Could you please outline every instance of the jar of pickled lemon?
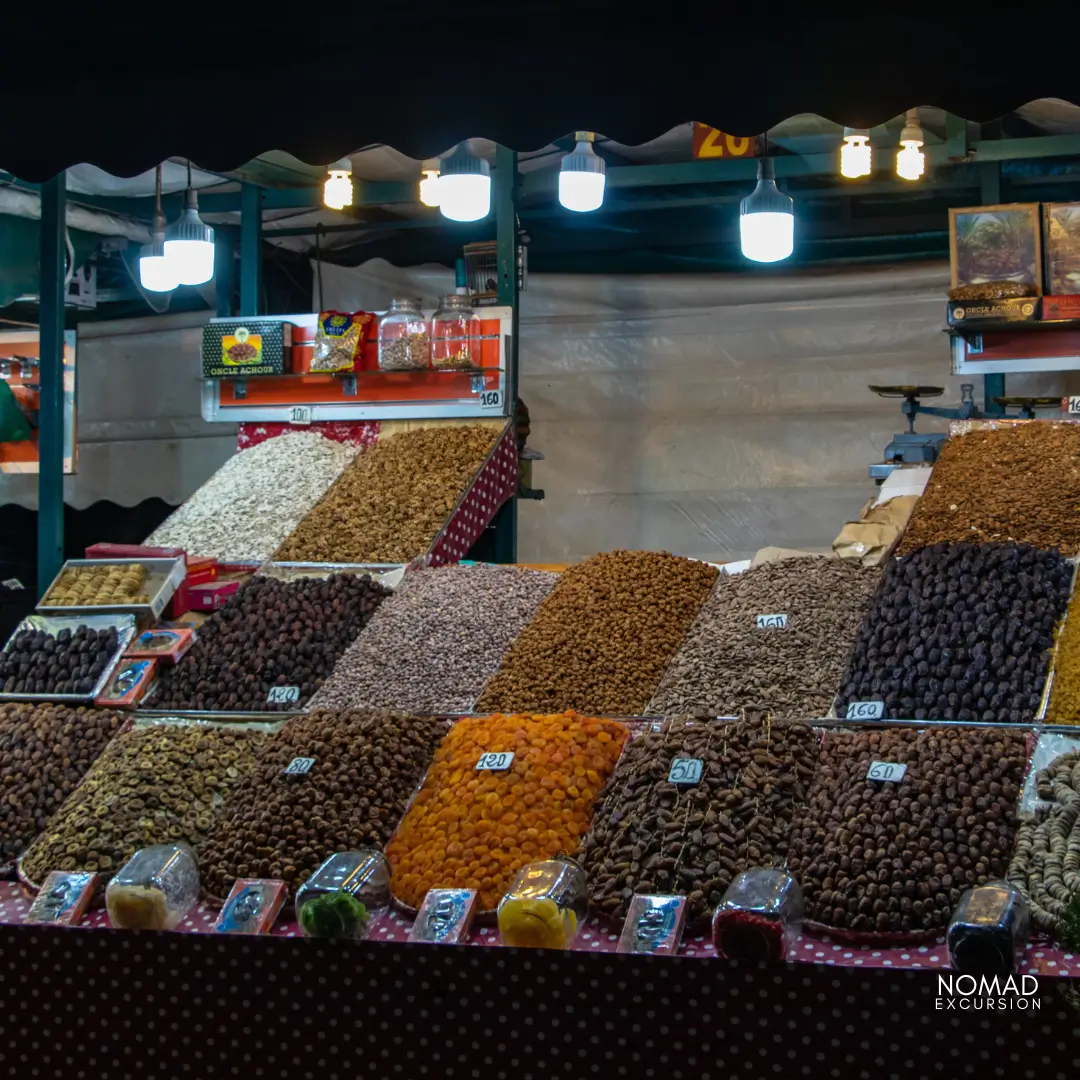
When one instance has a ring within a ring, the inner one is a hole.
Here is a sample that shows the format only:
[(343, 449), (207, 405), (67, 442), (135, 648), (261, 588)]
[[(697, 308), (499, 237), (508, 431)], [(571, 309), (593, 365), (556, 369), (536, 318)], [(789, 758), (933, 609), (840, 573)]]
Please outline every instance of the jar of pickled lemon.
[(561, 949), (570, 947), (587, 912), (586, 872), (577, 861), (564, 854), (554, 858), (529, 864), (519, 871), (509, 890), (499, 903), (497, 911), (499, 932), (504, 944), (515, 947)]

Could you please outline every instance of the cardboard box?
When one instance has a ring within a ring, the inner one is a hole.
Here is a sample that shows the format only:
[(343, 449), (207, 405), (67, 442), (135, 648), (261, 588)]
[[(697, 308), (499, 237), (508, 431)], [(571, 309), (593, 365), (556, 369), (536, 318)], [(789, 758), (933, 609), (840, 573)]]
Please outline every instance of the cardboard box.
[(1080, 295), (1053, 295), (1042, 298), (1041, 320), (1080, 319)]
[(240, 587), (240, 581), (229, 581), (227, 582), (215, 582), (193, 586), (188, 591), (189, 609), (195, 611), (212, 612), (222, 608), (227, 601)]
[(947, 319), (950, 326), (973, 325), (971, 324), (1035, 321), (1038, 317), (1040, 299), (1033, 297), (1024, 297), (1014, 299), (966, 301), (949, 301), (947, 308)]
[(246, 319), (226, 319), (214, 320), (204, 326), (202, 348), (203, 374), (207, 377), (241, 377), (259, 375), (279, 375), (291, 372), (292, 323), (255, 318)]
[(195, 634), (192, 629), (184, 627), (151, 629), (144, 631), (135, 638), (125, 653), (125, 657), (137, 659), (155, 659), (159, 666), (168, 666), (176, 664), (194, 642)]
[(134, 659), (125, 657), (120, 661), (101, 694), (95, 699), (94, 704), (99, 707), (118, 709), (134, 709), (149, 691), (155, 680), (157, 668), (157, 661), (153, 659)]

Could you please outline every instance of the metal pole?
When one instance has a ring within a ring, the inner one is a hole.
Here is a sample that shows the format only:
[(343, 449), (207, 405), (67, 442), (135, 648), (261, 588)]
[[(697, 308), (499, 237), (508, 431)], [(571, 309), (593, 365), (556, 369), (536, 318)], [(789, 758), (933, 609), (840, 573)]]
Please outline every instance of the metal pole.
[(215, 231), (215, 264), (214, 283), (215, 287), (217, 316), (221, 318), (231, 317), (233, 313), (234, 267), (234, 248), (233, 237), (219, 226)]
[[(508, 369), (506, 382), (510, 421), (516, 425), (516, 404), (518, 392), (519, 320), (519, 299), (517, 261), (517, 201), (519, 182), (516, 152), (499, 144), (496, 150), (496, 167), (494, 181), (498, 283), (498, 303), (512, 308), (510, 339), (508, 343)], [(514, 495), (500, 510), (495, 518), (494, 557), (497, 563), (514, 563), (517, 559), (518, 500)]]
[[(994, 205), (1001, 203), (1001, 175), (1000, 164), (995, 161), (980, 164), (981, 200), (983, 205)], [(1005, 388), (1006, 380), (1004, 374), (989, 374), (984, 376), (984, 413), (988, 416), (997, 416), (1004, 415), (1005, 409), (994, 402), (993, 398), (1005, 396)]]
[(259, 315), (260, 303), (262, 267), (261, 230), (261, 190), (256, 184), (242, 183), (241, 189), (240, 268), (240, 306), (238, 314), (245, 317)]
[(61, 173), (41, 186), (39, 350), (39, 436), (37, 582), (40, 599), (61, 568), (63, 561), (63, 528), (64, 502), (63, 479), (64, 407), (64, 321), (66, 234), (66, 174)]

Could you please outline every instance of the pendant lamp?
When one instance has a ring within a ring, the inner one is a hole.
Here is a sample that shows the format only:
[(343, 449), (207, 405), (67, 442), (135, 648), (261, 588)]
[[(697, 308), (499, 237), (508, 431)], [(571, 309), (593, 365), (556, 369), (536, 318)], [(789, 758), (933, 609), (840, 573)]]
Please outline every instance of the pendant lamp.
[(198, 212), (197, 195), (191, 183), (191, 165), (188, 161), (188, 186), (185, 192), (185, 206), (180, 216), (167, 231), (164, 246), (164, 254), (181, 285), (197, 285), (205, 283), (213, 277), (214, 267), (214, 230), (202, 221)]
[(166, 222), (161, 203), (162, 168), (158, 165), (155, 176), (155, 206), (151, 243), (142, 246), (139, 261), (139, 273), (140, 283), (143, 289), (154, 292), (170, 292), (178, 286), (179, 280), (175, 269), (166, 256), (164, 249), (166, 229)]
[(757, 262), (775, 262), (788, 258), (793, 250), (794, 212), (792, 198), (779, 191), (775, 183), (772, 159), (764, 156), (758, 160), (757, 184), (753, 192), (742, 200), (740, 208), (740, 237), (742, 254), (747, 258)]
[(438, 183), (441, 214), (450, 220), (466, 222), (480, 220), (487, 216), (490, 210), (491, 198), (491, 180), (489, 163), (471, 152), (467, 142), (463, 142), (442, 163), (442, 169)]
[(559, 177), (559, 200), (562, 206), (575, 212), (589, 212), (598, 209), (603, 203), (606, 182), (605, 163), (595, 152), (592, 144), (595, 138), (593, 133), (580, 131), (575, 133), (575, 150), (563, 157)]

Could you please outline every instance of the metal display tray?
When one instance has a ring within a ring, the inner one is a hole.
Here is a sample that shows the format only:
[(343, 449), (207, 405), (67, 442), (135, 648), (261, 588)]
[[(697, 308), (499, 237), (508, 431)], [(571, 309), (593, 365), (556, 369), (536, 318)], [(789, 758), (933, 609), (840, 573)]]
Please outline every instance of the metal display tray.
[(389, 564), (363, 564), (299, 562), (277, 561), (271, 559), (262, 564), (256, 574), (288, 581), (303, 578), (325, 578), (333, 574), (345, 572), (369, 576), (374, 580), (391, 589), (396, 588), (404, 575), (406, 564), (399, 563)]
[(23, 619), (5, 644), (3, 652), (7, 653), (12, 647), (14, 639), (23, 630), (41, 630), (54, 636), (67, 627), (73, 632), (81, 625), (98, 631), (115, 626), (118, 630), (118, 649), (105, 668), (91, 692), (87, 694), (71, 694), (55, 693), (35, 694), (23, 692), (0, 693), (0, 701), (51, 701), (84, 703), (91, 702), (103, 692), (135, 634), (135, 616), (129, 613), (117, 614), (101, 614), (81, 616), (58, 616), (38, 614), (30, 615)]
[[(129, 613), (152, 621), (158, 619), (168, 602), (183, 583), (186, 573), (185, 559), (178, 558), (142, 558), (76, 559), (66, 561), (37, 606), (39, 613), (53, 615), (76, 614), (94, 615), (118, 613)], [(150, 599), (146, 604), (64, 606), (51, 605), (47, 602), (50, 594), (57, 585), (65, 570), (77, 567), (126, 565), (141, 564), (147, 571), (146, 591)]]

